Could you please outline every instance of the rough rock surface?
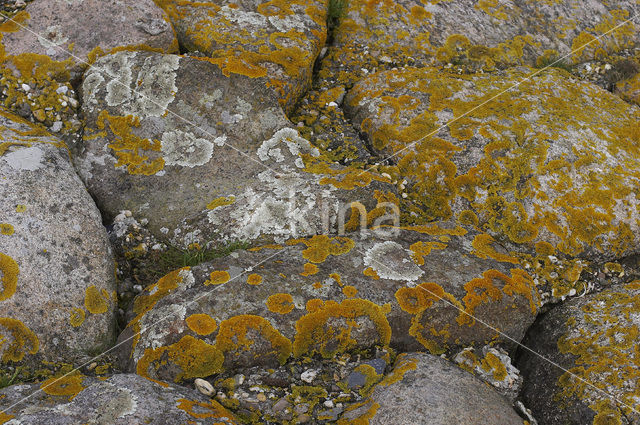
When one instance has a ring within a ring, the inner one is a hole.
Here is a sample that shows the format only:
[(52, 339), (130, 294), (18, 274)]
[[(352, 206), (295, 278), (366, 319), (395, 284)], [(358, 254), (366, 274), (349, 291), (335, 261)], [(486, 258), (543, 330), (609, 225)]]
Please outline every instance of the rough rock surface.
[(593, 85), (574, 80), (560, 70), (547, 70), (510, 88), (533, 71), (525, 67), (489, 75), (459, 75), (439, 72), (431, 68), (407, 68), (373, 75), (354, 86), (345, 99), (349, 114), (383, 158), (390, 156), (394, 165), (380, 168), (399, 182), (407, 200), (401, 207), (407, 221), (419, 222), (436, 219), (449, 219), (478, 226), (502, 241), (518, 244), (518, 252), (553, 251), (589, 259), (612, 259), (637, 252), (639, 208), (637, 190), (640, 174), (638, 145), (640, 109)]
[(121, 52), (101, 58), (85, 76), (82, 87), (85, 122), (84, 148), (75, 161), (81, 176), (109, 221), (122, 210), (131, 210), (135, 216), (148, 219), (151, 232), (159, 239), (170, 239), (182, 247), (196, 242), (203, 245), (215, 237), (224, 240), (253, 240), (263, 236), (282, 240), (290, 236), (304, 236), (336, 229), (338, 213), (353, 201), (359, 201), (369, 208), (375, 207), (374, 188), (385, 188), (385, 184), (358, 170), (353, 182), (343, 182), (344, 170), (327, 167), (307, 170), (303, 155), (312, 160), (320, 154), (291, 127), (270, 90), (257, 80), (236, 73), (226, 77), (218, 66), (206, 60), (144, 52)]
[(276, 365), (294, 357), (317, 354), (329, 358), (337, 354), (379, 345), (401, 350), (428, 350), (434, 353), (454, 353), (462, 347), (498, 342), (513, 347), (497, 329), (518, 342), (535, 317), (539, 300), (532, 278), (514, 263), (489, 236), (461, 228), (447, 229), (434, 225), (399, 231), (392, 236), (370, 233), (362, 239), (319, 235), (306, 239), (289, 240), (284, 246), (270, 245), (253, 251), (237, 251), (229, 257), (172, 272), (144, 291), (135, 301), (133, 312), (135, 316), (121, 335), (121, 358), (128, 369), (152, 378), (177, 382), (194, 377), (205, 377), (223, 370), (256, 365)]
[(545, 64), (553, 59), (568, 55), (566, 62), (579, 63), (597, 57), (604, 57), (636, 46), (640, 41), (637, 20), (629, 20), (637, 11), (637, 3), (633, 0), (610, 2), (566, 0), (548, 2), (500, 0), (490, 1), (463, 0), (452, 2), (406, 0), (392, 1), (377, 1), (355, 0), (349, 2), (346, 16), (335, 31), (335, 42), (324, 64), (326, 68), (322, 75), (342, 82), (348, 85), (367, 73), (396, 66), (440, 64), (462, 65), (474, 70), (491, 70), (508, 66)]
[[(63, 67), (70, 71), (72, 80), (78, 78), (87, 67), (87, 62), (92, 62), (96, 55), (107, 53), (114, 49), (129, 46), (135, 48), (147, 48), (169, 53), (178, 51), (178, 47), (176, 37), (165, 13), (151, 0), (138, 0), (132, 3), (122, 0), (105, 1), (101, 0), (40, 0), (29, 3), (26, 8), (4, 26), (0, 31), (2, 36), (0, 40), (4, 47), (4, 55), (2, 59), (5, 65), (20, 71), (44, 65), (51, 61), (64, 63)], [(22, 78), (29, 78), (28, 74), (20, 72)]]
[(210, 424), (231, 425), (237, 423), (233, 415), (216, 402), (192, 389), (175, 386), (163, 387), (134, 374), (118, 374), (105, 378), (87, 377), (80, 374), (74, 374), (61, 378), (52, 378), (39, 385), (29, 384), (13, 386), (0, 390), (0, 422), (9, 425), (37, 425), (41, 424), (60, 425), (74, 425), (82, 423), (121, 425), (135, 425), (158, 424), (168, 425), (195, 424)]
[(28, 365), (31, 371), (45, 366), (40, 361), (72, 363), (90, 353), (108, 348), (115, 338), (115, 290), (114, 267), (111, 251), (99, 212), (71, 165), (68, 151), (62, 142), (37, 127), (0, 109), (0, 360), (4, 366)]
[(367, 423), (371, 425), (397, 424), (402, 425), (448, 425), (454, 423), (462, 425), (484, 423), (491, 424), (520, 425), (524, 422), (513, 409), (508, 401), (477, 378), (447, 361), (439, 357), (423, 353), (407, 353), (399, 356), (392, 372), (376, 386), (370, 397), (359, 406), (349, 407), (337, 424)]
[[(640, 406), (638, 402), (640, 382), (638, 371), (639, 356), (637, 343), (640, 326), (640, 280), (624, 285), (614, 286), (607, 290), (563, 303), (542, 316), (529, 331), (523, 344), (549, 360), (544, 360), (524, 349), (517, 363), (524, 377), (523, 400), (542, 424), (594, 424), (607, 423), (628, 425), (640, 423)], [(565, 370), (552, 366), (548, 362), (554, 362)]]
[(185, 49), (203, 52), (222, 68), (224, 74), (228, 76), (233, 73), (255, 78), (273, 89), (285, 110), (289, 110), (310, 85), (313, 64), (326, 39), (326, 2), (318, 0), (268, 1), (247, 0), (237, 3), (228, 1), (208, 2), (173, 0), (157, 0), (158, 4), (166, 10), (175, 27), (180, 43)]

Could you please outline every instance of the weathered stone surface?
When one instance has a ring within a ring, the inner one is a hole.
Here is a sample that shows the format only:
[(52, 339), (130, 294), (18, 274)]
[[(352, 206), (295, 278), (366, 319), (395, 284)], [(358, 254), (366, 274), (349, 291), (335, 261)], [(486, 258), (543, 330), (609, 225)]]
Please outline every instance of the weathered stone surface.
[(318, 152), (292, 128), (270, 90), (257, 80), (235, 74), (226, 77), (218, 66), (206, 60), (144, 52), (121, 52), (101, 58), (85, 76), (83, 84), (83, 112), (86, 120), (84, 148), (75, 162), (80, 174), (109, 221), (121, 210), (131, 210), (136, 217), (148, 219), (150, 232), (160, 239), (170, 239), (181, 247), (196, 242), (203, 244), (215, 237), (219, 240), (252, 240), (263, 236), (283, 240), (292, 236), (306, 236), (337, 228), (338, 213), (353, 201), (359, 201), (371, 209), (377, 205), (373, 189), (389, 188), (381, 177), (319, 163)]
[(158, 4), (166, 10), (175, 28), (181, 45), (188, 50), (196, 50), (204, 53), (222, 68), (224, 74), (228, 76), (234, 73), (256, 78), (273, 89), (285, 110), (289, 110), (310, 85), (313, 65), (326, 39), (326, 2), (318, 0), (264, 1), (252, 0), (236, 3), (224, 1), (208, 2), (173, 0), (157, 0)]
[(106, 348), (113, 342), (115, 335), (115, 289), (114, 266), (106, 234), (97, 208), (73, 169), (68, 151), (62, 142), (40, 129), (4, 111), (0, 111), (0, 311), (0, 361), (5, 365), (27, 365), (31, 368), (43, 368), (42, 360), (53, 362), (73, 362), (94, 351)]
[(175, 270), (147, 289), (134, 301), (134, 317), (121, 335), (123, 367), (154, 379), (176, 381), (205, 376), (243, 366), (279, 364), (289, 358), (317, 354), (330, 358), (335, 354), (379, 345), (401, 350), (429, 350), (435, 353), (455, 353), (462, 347), (476, 345), (480, 347), (491, 341), (511, 346), (497, 330), (518, 341), (535, 318), (538, 302), (534, 283), (529, 275), (515, 264), (488, 235), (460, 228), (448, 229), (434, 225), (402, 230), (392, 236), (369, 232), (363, 240), (320, 235), (307, 239), (288, 240), (285, 246), (268, 246), (254, 251), (237, 251), (230, 256), (194, 267)]
[[(178, 48), (176, 37), (165, 13), (151, 0), (142, 0), (131, 2), (120, 0), (105, 1), (101, 0), (40, 0), (29, 3), (26, 9), (13, 18), (15, 22), (7, 22), (0, 30), (4, 53), (1, 58), (5, 65), (22, 72), (22, 78), (29, 78), (33, 67), (37, 69), (49, 65), (51, 61), (60, 62), (57, 66), (71, 72), (71, 79), (79, 78), (82, 72), (97, 54), (108, 52), (115, 48), (128, 46), (134, 48), (156, 49), (163, 52), (177, 52)], [(42, 69), (38, 72), (46, 73), (47, 69)]]
[(640, 72), (633, 76), (620, 82), (616, 84), (616, 93), (620, 96), (625, 100), (629, 102), (640, 106)]
[(397, 424), (402, 425), (447, 425), (451, 424), (470, 425), (479, 423), (513, 425), (522, 425), (523, 421), (513, 409), (508, 401), (477, 378), (444, 359), (426, 353), (409, 353), (400, 355), (396, 362), (393, 372), (377, 385), (368, 400), (347, 410), (337, 423), (341, 425), (364, 422), (373, 425)]
[(344, 101), (350, 115), (382, 157), (392, 156), (395, 165), (377, 168), (392, 175), (405, 201), (400, 205), (406, 221), (418, 223), (436, 219), (449, 219), (478, 226), (501, 240), (515, 244), (518, 252), (557, 253), (597, 260), (610, 259), (637, 252), (640, 240), (638, 190), (640, 178), (639, 146), (640, 136), (640, 109), (593, 85), (575, 80), (560, 70), (549, 70), (521, 82), (532, 70), (526, 67), (488, 75), (458, 75), (427, 68), (407, 68), (375, 74), (357, 84)]
[(322, 75), (348, 84), (375, 70), (405, 65), (452, 64), (473, 69), (490, 70), (507, 66), (545, 64), (552, 59), (568, 55), (566, 62), (577, 63), (597, 57), (603, 57), (637, 45), (640, 41), (637, 20), (629, 20), (637, 11), (637, 3), (633, 0), (610, 2), (565, 0), (549, 2), (504, 0), (494, 1), (459, 0), (451, 2), (433, 2), (421, 0), (376, 1), (354, 0), (349, 2), (346, 15), (335, 32), (335, 42), (325, 62), (325, 70)]
[[(637, 342), (640, 324), (640, 280), (625, 285), (615, 286), (601, 292), (574, 299), (557, 306), (547, 313), (532, 327), (523, 343), (545, 359), (523, 350), (517, 364), (524, 376), (523, 400), (541, 424), (592, 424), (611, 423), (627, 425), (640, 423), (639, 402), (640, 375), (638, 365), (640, 361)], [(552, 366), (549, 362), (553, 362), (565, 370)]]
[[(231, 425), (237, 423), (233, 415), (220, 405), (192, 389), (175, 386), (164, 387), (133, 374), (119, 374), (104, 378), (87, 377), (79, 374), (73, 374), (59, 380), (52, 378), (39, 385), (35, 384), (16, 385), (0, 390), (0, 410), (8, 410), (0, 415), (0, 421), (9, 425), (37, 425), (41, 424), (58, 425), (74, 425), (82, 423), (120, 425), (143, 425), (150, 424), (179, 425), (187, 423), (194, 424), (212, 424)], [(34, 394), (25, 401), (21, 399)]]

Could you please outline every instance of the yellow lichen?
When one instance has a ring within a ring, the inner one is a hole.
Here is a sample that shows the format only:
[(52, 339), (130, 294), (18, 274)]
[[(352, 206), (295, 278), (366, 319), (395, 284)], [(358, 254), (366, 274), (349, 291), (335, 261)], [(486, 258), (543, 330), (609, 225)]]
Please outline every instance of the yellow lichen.
[(5, 317), (0, 317), (0, 352), (2, 352), (1, 363), (6, 363), (10, 361), (15, 362), (21, 361), (26, 353), (33, 354), (37, 353), (39, 349), (39, 341), (36, 335), (19, 320)]
[(49, 395), (56, 396), (61, 396), (68, 397), (69, 402), (82, 391), (86, 388), (83, 383), (85, 376), (79, 373), (74, 373), (58, 378), (53, 377), (48, 379), (41, 384), (40, 387), (43, 392)]
[(26, 205), (19, 204), (17, 205), (16, 206), (16, 212), (20, 213), (25, 212), (27, 208)]
[(323, 263), (329, 255), (337, 256), (342, 255), (347, 253), (355, 246), (355, 242), (351, 239), (346, 237), (330, 237), (326, 235), (315, 235), (308, 239), (295, 239), (287, 242), (288, 245), (294, 245), (300, 243), (306, 244), (307, 248), (301, 252), (303, 257), (312, 263)]
[(186, 318), (185, 321), (190, 329), (194, 332), (199, 335), (208, 335), (212, 333), (217, 329), (217, 325), (216, 320), (207, 314), (201, 313), (203, 314), (193, 314)]
[(101, 292), (95, 285), (91, 285), (86, 289), (84, 301), (84, 305), (87, 311), (93, 314), (102, 314), (108, 312), (108, 305), (110, 298), (108, 293), (103, 289)]
[(328, 300), (316, 309), (299, 319), (296, 323), (296, 335), (294, 340), (293, 349), (294, 356), (298, 357), (304, 354), (310, 354), (317, 352), (327, 359), (337, 353), (357, 347), (362, 342), (354, 339), (352, 332), (355, 328), (360, 328), (366, 324), (374, 328), (377, 333), (377, 338), (373, 341), (366, 341), (372, 344), (388, 345), (391, 337), (391, 330), (386, 316), (391, 310), (390, 305), (380, 306), (365, 299), (346, 299), (339, 304), (334, 301)]
[(204, 285), (217, 285), (227, 283), (230, 279), (230, 275), (228, 271), (214, 271), (210, 273), (210, 278), (206, 282), (205, 280)]
[(7, 223), (0, 223), (0, 234), (7, 235), (12, 235), (14, 232), (14, 228), (11, 224)]
[(364, 275), (372, 278), (376, 280), (380, 280), (378, 279), (380, 278), (377, 273), (373, 268), (369, 267), (367, 267), (363, 272)]
[(344, 295), (348, 298), (353, 298), (357, 295), (358, 291), (355, 287), (350, 285), (347, 285), (343, 287), (342, 291)]
[(229, 205), (234, 203), (235, 201), (235, 197), (233, 196), (222, 196), (224, 197), (219, 197), (215, 199), (208, 204), (206, 208), (210, 210), (212, 210), (219, 207)]
[(284, 293), (277, 293), (269, 296), (266, 302), (267, 308), (272, 312), (280, 314), (286, 314), (292, 311), (295, 307), (293, 303), (293, 298), (290, 294)]
[(498, 252), (493, 245), (497, 243), (490, 235), (482, 233), (484, 234), (479, 234), (473, 239), (472, 246), (475, 251), (472, 253), (481, 258), (491, 258), (497, 261), (506, 262), (517, 264), (519, 263), (518, 259), (506, 253)]
[(303, 276), (310, 276), (318, 273), (319, 269), (315, 264), (309, 263), (305, 263), (304, 266), (304, 271), (300, 274)]
[(259, 285), (262, 283), (263, 279), (263, 278), (261, 275), (257, 274), (249, 274), (247, 278), (247, 283), (250, 285)]
[[(225, 357), (232, 356), (243, 356), (250, 352), (255, 357), (275, 357), (280, 363), (284, 363), (291, 355), (291, 341), (285, 337), (266, 319), (262, 317), (253, 315), (239, 315), (221, 322), (218, 334), (216, 340), (216, 346)], [(261, 345), (267, 349), (263, 351), (256, 352)]]
[(81, 326), (85, 319), (85, 312), (83, 309), (79, 308), (75, 308), (70, 311), (70, 316), (69, 320), (70, 324), (74, 327), (78, 327)]
[(178, 403), (177, 408), (184, 411), (194, 418), (201, 419), (212, 418), (221, 420), (221, 422), (214, 422), (213, 425), (220, 425), (233, 424), (237, 423), (233, 419), (233, 415), (224, 407), (214, 400), (210, 400), (207, 402), (200, 402), (181, 398), (177, 400)]
[(7, 255), (0, 252), (0, 282), (2, 286), (0, 293), (0, 301), (6, 300), (12, 297), (16, 291), (19, 272), (19, 267), (16, 261)]

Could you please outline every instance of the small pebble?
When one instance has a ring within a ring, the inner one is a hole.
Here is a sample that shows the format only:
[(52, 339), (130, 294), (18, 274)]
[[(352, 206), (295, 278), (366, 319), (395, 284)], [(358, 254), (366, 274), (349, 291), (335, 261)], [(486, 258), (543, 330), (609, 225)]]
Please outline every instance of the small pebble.
[(54, 132), (58, 132), (62, 129), (63, 125), (64, 124), (60, 121), (55, 121), (57, 122), (54, 122), (51, 128), (52, 131)]
[(61, 86), (56, 90), (56, 93), (63, 95), (65, 95), (68, 91), (68, 87), (65, 85)]
[(267, 400), (267, 398), (265, 394), (263, 393), (258, 393), (256, 397), (259, 401), (263, 402)]
[(30, 86), (26, 84), (22, 84), (21, 86), (24, 91), (27, 92), (31, 90), (31, 87)]
[[(207, 381), (203, 379), (199, 378), (197, 378), (194, 382), (195, 386), (198, 390), (201, 393), (208, 396), (212, 395), (214, 393), (214, 389), (212, 385)], [(138, 286), (140, 285), (135, 285)]]

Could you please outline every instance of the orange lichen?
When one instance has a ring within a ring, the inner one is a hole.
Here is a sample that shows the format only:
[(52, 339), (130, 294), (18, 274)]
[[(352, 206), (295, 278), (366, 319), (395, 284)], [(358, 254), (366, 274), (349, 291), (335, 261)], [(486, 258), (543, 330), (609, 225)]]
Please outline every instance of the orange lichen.
[(262, 317), (253, 315), (238, 315), (221, 322), (219, 331), (216, 340), (216, 346), (225, 357), (234, 355), (241, 356), (250, 353), (255, 357), (267, 357), (274, 356), (280, 363), (284, 363), (288, 359), (291, 354), (291, 341), (285, 337), (276, 329), (272, 325), (268, 320)]
[(409, 358), (407, 354), (400, 354), (396, 361), (396, 364), (392, 372), (388, 375), (381, 381), (379, 385), (384, 386), (388, 386), (396, 383), (402, 380), (406, 373), (417, 368), (417, 360), (414, 358)]
[(0, 223), (0, 234), (7, 235), (12, 235), (14, 232), (14, 228), (11, 224), (7, 223)]
[(379, 280), (380, 278), (376, 271), (372, 268), (371, 267), (367, 267), (363, 272), (364, 275), (372, 278), (375, 280)]
[(342, 255), (347, 253), (355, 246), (355, 242), (351, 239), (346, 237), (330, 237), (326, 235), (315, 235), (308, 239), (295, 239), (287, 242), (288, 245), (294, 245), (300, 243), (306, 244), (307, 248), (301, 252), (304, 258), (313, 263), (323, 263), (329, 255), (337, 256)]
[(305, 306), (306, 310), (312, 313), (320, 309), (324, 305), (324, 301), (320, 299), (311, 299), (309, 300), (308, 300)]
[(199, 335), (208, 335), (212, 333), (217, 329), (217, 325), (216, 320), (207, 314), (201, 313), (203, 314), (193, 314), (186, 318), (185, 321), (190, 329), (194, 332)]
[(70, 316), (69, 320), (70, 324), (74, 327), (78, 327), (81, 326), (85, 319), (85, 312), (83, 309), (79, 308), (75, 308), (70, 311)]
[(368, 409), (360, 416), (349, 420), (342, 418), (337, 421), (337, 425), (369, 425), (371, 420), (375, 415), (380, 406), (379, 404), (368, 399), (361, 402), (353, 404), (346, 409), (345, 412), (349, 412), (353, 410), (359, 409), (363, 407), (368, 405)]
[(279, 293), (271, 295), (267, 298), (266, 304), (269, 311), (280, 314), (286, 314), (292, 311), (296, 307), (293, 303), (293, 298), (290, 294), (284, 293)]
[(43, 392), (49, 395), (58, 396), (63, 396), (68, 397), (69, 401), (70, 401), (82, 391), (86, 388), (83, 383), (85, 376), (79, 373), (75, 373), (57, 378), (53, 377), (48, 379), (41, 384), (40, 387)]
[(268, 244), (260, 246), (256, 247), (250, 248), (247, 250), (251, 252), (256, 252), (261, 250), (264, 249), (274, 249), (276, 250), (283, 249), (283, 246), (278, 244)]
[(189, 415), (198, 419), (213, 418), (222, 420), (222, 422), (216, 422), (212, 425), (218, 425), (235, 424), (236, 422), (232, 419), (233, 415), (224, 407), (214, 400), (210, 400), (207, 402), (200, 402), (182, 398), (177, 400), (178, 403), (177, 408), (182, 410), (189, 414)]
[(430, 307), (435, 302), (444, 299), (456, 304), (458, 303), (454, 296), (446, 292), (439, 284), (432, 282), (426, 282), (414, 287), (403, 287), (398, 289), (395, 294), (395, 297), (402, 310), (412, 314), (417, 314)]
[(429, 255), (433, 249), (443, 250), (448, 246), (446, 244), (439, 242), (426, 242), (420, 241), (411, 245), (410, 249), (412, 253), (411, 257), (417, 265), (425, 265), (424, 257)]
[(494, 238), (487, 234), (483, 233), (476, 236), (472, 243), (472, 247), (476, 250), (472, 253), (481, 258), (491, 258), (497, 261), (506, 262), (516, 264), (520, 263), (518, 259), (508, 254), (499, 252), (494, 248), (493, 244), (497, 244)]
[(136, 370), (139, 375), (158, 383), (164, 386), (168, 385), (153, 378), (149, 374), (151, 370), (158, 370), (169, 363), (173, 367), (177, 367), (179, 371), (176, 373), (175, 382), (200, 377), (206, 377), (221, 371), (224, 358), (223, 354), (218, 348), (190, 335), (185, 335), (177, 342), (168, 346), (154, 348), (146, 348), (143, 355), (137, 363)]
[(250, 274), (247, 278), (247, 283), (250, 285), (259, 285), (262, 283), (263, 279), (263, 278), (261, 275), (257, 274)]
[(210, 273), (210, 278), (206, 282), (205, 280), (204, 285), (217, 285), (227, 283), (230, 279), (230, 275), (228, 271), (214, 271)]
[[(37, 353), (39, 349), (39, 341), (36, 335), (19, 320), (5, 317), (0, 317), (0, 351), (2, 354), (1, 363), (6, 363), (10, 361), (16, 362), (21, 361), (26, 353), (33, 354)], [(5, 330), (10, 334), (6, 335)]]
[(296, 335), (294, 340), (293, 349), (294, 356), (298, 357), (304, 354), (320, 353), (323, 357), (328, 358), (339, 352), (343, 352), (358, 346), (363, 342), (355, 340), (351, 331), (366, 325), (371, 326), (377, 331), (377, 340), (367, 342), (373, 344), (388, 345), (391, 337), (391, 330), (386, 316), (391, 310), (391, 305), (380, 306), (365, 299), (346, 299), (339, 304), (334, 301), (328, 300), (319, 308), (300, 318), (296, 323)]
[(101, 292), (95, 285), (91, 285), (86, 289), (84, 301), (84, 305), (87, 311), (93, 314), (100, 314), (108, 312), (108, 305), (110, 298), (108, 293), (103, 288)]
[(300, 273), (300, 275), (305, 276), (310, 276), (318, 273), (319, 269), (315, 264), (309, 263), (305, 263), (304, 266), (304, 271)]
[(19, 272), (19, 267), (16, 261), (7, 255), (0, 252), (0, 284), (2, 285), (0, 293), (0, 301), (6, 300), (13, 296), (16, 290)]
[(355, 287), (350, 285), (347, 285), (343, 287), (342, 291), (344, 295), (348, 298), (352, 298), (356, 296), (358, 292), (358, 291)]

